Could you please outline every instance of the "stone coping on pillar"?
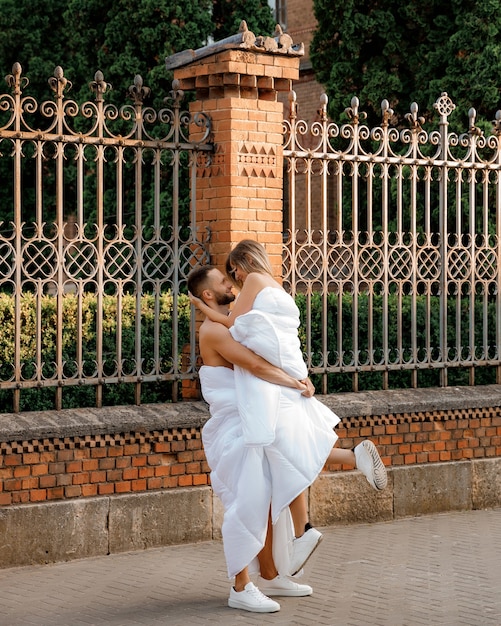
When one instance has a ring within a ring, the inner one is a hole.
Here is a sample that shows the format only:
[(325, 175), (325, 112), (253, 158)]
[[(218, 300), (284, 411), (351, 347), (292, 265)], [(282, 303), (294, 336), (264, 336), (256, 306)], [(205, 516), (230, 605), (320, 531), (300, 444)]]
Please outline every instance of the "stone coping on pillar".
[(294, 44), (292, 38), (287, 33), (283, 33), (281, 26), (277, 24), (274, 37), (260, 36), (256, 36), (249, 30), (245, 21), (242, 20), (239, 31), (237, 34), (195, 50), (190, 49), (177, 53), (166, 58), (166, 70), (172, 70), (177, 69), (209, 56), (228, 50), (245, 50), (255, 52), (262, 52), (271, 55), (304, 56), (304, 44)]
[(203, 94), (203, 90), (222, 89), (226, 92), (245, 96), (291, 90), (293, 80), (299, 79), (299, 57), (305, 53), (303, 44), (294, 45), (290, 36), (282, 31), (278, 24), (274, 37), (257, 37), (247, 29), (246, 23), (242, 22), (239, 33), (218, 42), (213, 43), (197, 50), (188, 50), (172, 55), (166, 59), (166, 69), (175, 71), (175, 78), (182, 90), (197, 90)]

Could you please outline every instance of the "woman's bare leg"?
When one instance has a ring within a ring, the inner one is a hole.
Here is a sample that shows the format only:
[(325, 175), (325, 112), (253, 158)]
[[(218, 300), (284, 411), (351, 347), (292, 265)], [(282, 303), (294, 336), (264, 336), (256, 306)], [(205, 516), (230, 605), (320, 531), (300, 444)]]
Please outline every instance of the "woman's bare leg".
[(357, 466), (354, 452), (352, 450), (334, 447), (333, 447), (328, 457), (327, 461), (331, 463), (346, 465), (353, 467)]
[(248, 571), (247, 567), (235, 576), (234, 587), (235, 591), (239, 592), (243, 591), (245, 587), (251, 580)]
[(305, 531), (305, 527), (308, 522), (308, 515), (306, 501), (306, 492), (303, 492), (292, 501), (289, 506), (294, 527), (294, 534), (296, 538), (302, 536)]
[(268, 525), (266, 539), (264, 546), (258, 555), (258, 559), (260, 567), (260, 573), (261, 577), (270, 580), (274, 579), (278, 574), (275, 563), (273, 559), (273, 528), (271, 520), (271, 512), (268, 518)]

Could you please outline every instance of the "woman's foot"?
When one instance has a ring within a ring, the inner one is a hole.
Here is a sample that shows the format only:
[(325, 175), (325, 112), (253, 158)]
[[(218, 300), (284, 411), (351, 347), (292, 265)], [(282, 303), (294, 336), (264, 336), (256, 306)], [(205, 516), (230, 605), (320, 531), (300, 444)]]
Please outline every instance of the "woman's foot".
[(267, 596), (278, 596), (301, 597), (308, 596), (313, 593), (313, 589), (308, 585), (298, 583), (285, 576), (277, 575), (274, 579), (268, 580), (259, 576), (257, 582), (258, 588)]
[(275, 601), (264, 595), (252, 582), (248, 582), (243, 591), (237, 592), (233, 586), (230, 590), (230, 596), (228, 602), (228, 607), (246, 610), (251, 612), (266, 613), (270, 613), (280, 611), (280, 605)]
[(387, 474), (386, 469), (376, 448), (372, 441), (366, 440), (354, 447), (354, 451), (356, 462), (356, 468), (360, 470), (365, 476), (370, 485), (375, 489), (379, 491), (384, 489), (387, 485)]
[(290, 566), (291, 575), (294, 575), (301, 570), (311, 556), (314, 551), (318, 546), (322, 539), (322, 535), (319, 531), (312, 527), (309, 527), (304, 533), (303, 535), (293, 540), (293, 548)]

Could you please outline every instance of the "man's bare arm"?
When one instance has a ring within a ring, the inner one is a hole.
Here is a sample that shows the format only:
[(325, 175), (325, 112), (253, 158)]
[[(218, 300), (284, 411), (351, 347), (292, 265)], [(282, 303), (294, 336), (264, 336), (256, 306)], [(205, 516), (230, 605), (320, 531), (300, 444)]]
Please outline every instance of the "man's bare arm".
[(203, 338), (204, 351), (208, 349), (215, 351), (228, 362), (249, 371), (257, 377), (272, 383), (301, 390), (303, 395), (310, 397), (315, 393), (312, 383), (307, 379), (300, 381), (289, 375), (281, 369), (273, 365), (235, 340), (227, 328), (220, 324), (212, 323), (205, 330)]

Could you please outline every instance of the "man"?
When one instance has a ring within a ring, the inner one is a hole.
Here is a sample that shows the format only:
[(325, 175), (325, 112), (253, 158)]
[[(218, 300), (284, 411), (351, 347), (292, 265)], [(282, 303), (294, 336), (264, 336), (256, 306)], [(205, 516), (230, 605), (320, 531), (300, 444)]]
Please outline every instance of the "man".
[[(204, 448), (211, 471), (211, 480), (214, 491), (222, 500), (225, 511), (222, 531), (229, 576), (235, 578), (228, 602), (228, 606), (255, 612), (276, 612), (281, 606), (266, 595), (304, 596), (312, 594), (311, 586), (299, 584), (286, 575), (289, 567), (291, 538), (287, 510), (274, 528), (268, 516), (272, 494), (270, 463), (274, 450), (257, 447), (247, 447), (244, 442), (236, 395), (233, 370), (234, 365), (246, 369), (257, 377), (285, 388), (299, 390), (304, 397), (312, 397), (314, 390), (309, 379), (299, 381), (266, 361), (233, 339), (227, 328), (206, 318), (199, 329), (200, 353), (204, 366), (199, 370), (203, 396), (210, 405), (211, 418), (204, 427), (202, 433)], [(188, 278), (188, 290), (211, 307), (227, 314), (234, 299), (231, 282), (217, 269), (211, 266), (203, 266), (192, 271)], [(308, 546), (304, 546), (300, 556), (301, 566), (316, 546), (318, 540)], [(249, 567), (259, 571), (259, 589), (251, 582)], [(298, 484), (297, 493), (302, 493), (304, 486)], [(274, 554), (279, 563), (279, 568), (275, 563)], [(256, 555), (259, 562), (258, 569), (255, 561)]]

